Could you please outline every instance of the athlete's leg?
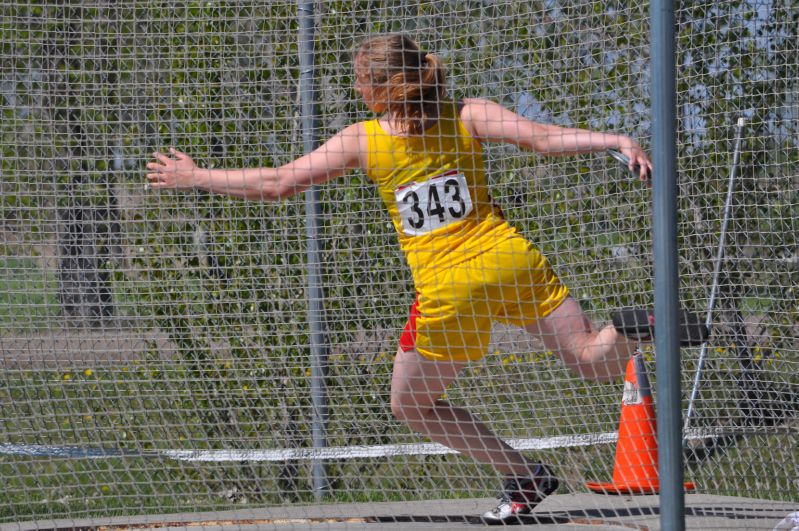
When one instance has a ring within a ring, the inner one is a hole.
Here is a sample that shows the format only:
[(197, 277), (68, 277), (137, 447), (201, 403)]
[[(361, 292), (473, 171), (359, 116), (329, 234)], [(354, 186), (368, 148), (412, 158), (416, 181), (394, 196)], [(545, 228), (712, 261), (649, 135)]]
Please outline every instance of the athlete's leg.
[(526, 327), (528, 331), (540, 337), (548, 349), (560, 355), (567, 366), (585, 378), (599, 380), (607, 380), (623, 374), (628, 360), (638, 343), (628, 339), (611, 325), (596, 331), (577, 302), (571, 297), (567, 297), (557, 308), (544, 318)]
[(440, 397), (466, 364), (462, 362), (448, 361), (433, 361), (423, 357), (414, 349), (404, 351), (400, 348), (395, 359), (391, 390), (391, 405), (392, 413), (411, 428), (435, 441), (472, 457), (477, 460), (491, 465), (500, 472), (507, 475), (531, 476), (535, 465), (489, 430), (487, 426), (462, 408), (454, 407)]

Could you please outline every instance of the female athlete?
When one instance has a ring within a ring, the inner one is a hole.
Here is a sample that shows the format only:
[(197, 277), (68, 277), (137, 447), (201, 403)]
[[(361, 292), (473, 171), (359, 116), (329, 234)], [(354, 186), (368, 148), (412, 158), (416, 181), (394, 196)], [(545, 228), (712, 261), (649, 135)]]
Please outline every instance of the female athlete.
[(278, 168), (201, 169), (187, 155), (173, 148), (146, 165), (150, 188), (199, 189), (246, 199), (276, 201), (359, 168), (375, 183), (393, 221), (414, 280), (417, 296), (397, 350), (391, 386), (391, 411), (415, 432), (488, 464), (507, 477), (499, 506), (482, 517), (489, 523), (505, 523), (529, 512), (559, 485), (549, 466), (535, 463), (494, 435), (487, 425), (462, 408), (452, 406), (440, 397), (468, 362), (485, 356), (492, 320), (516, 325), (541, 338), (546, 348), (559, 354), (566, 365), (584, 378), (604, 380), (621, 374), (637, 343), (611, 326), (595, 329), (538, 250), (506, 222), (488, 194), (482, 145), (503, 142), (546, 155), (565, 155), (612, 149), (620, 150), (645, 180), (652, 165), (647, 155), (635, 141), (625, 136), (542, 124), (527, 119), (494, 102), (482, 99), (448, 100), (442, 62), (436, 55), (424, 52), (405, 34), (386, 34), (366, 39), (354, 52), (355, 89), (377, 118), (349, 125), (312, 152)]

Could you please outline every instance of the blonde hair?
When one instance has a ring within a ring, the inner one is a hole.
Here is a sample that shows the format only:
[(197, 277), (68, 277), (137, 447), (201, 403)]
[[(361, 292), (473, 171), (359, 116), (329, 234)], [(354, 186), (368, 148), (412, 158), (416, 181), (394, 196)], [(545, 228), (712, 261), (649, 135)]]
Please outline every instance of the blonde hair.
[(360, 62), (367, 68), (375, 97), (386, 102), (388, 119), (402, 131), (411, 134), (421, 134), (429, 121), (438, 118), (439, 104), (446, 94), (444, 65), (442, 61), (434, 54), (421, 51), (416, 43), (406, 34), (393, 33), (369, 37), (359, 45), (355, 53), (356, 68)]

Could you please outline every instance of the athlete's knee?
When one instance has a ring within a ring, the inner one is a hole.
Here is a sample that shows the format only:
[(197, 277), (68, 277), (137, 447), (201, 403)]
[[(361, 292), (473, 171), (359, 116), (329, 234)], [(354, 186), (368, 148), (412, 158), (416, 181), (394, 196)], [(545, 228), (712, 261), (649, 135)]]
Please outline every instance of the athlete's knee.
[(398, 420), (403, 421), (405, 416), (405, 406), (400, 396), (396, 393), (392, 391), (390, 399), (390, 406), (392, 415)]
[(410, 422), (426, 418), (433, 409), (433, 402), (417, 395), (411, 392), (392, 391), (391, 396), (391, 411), (393, 416), (398, 420), (405, 422)]

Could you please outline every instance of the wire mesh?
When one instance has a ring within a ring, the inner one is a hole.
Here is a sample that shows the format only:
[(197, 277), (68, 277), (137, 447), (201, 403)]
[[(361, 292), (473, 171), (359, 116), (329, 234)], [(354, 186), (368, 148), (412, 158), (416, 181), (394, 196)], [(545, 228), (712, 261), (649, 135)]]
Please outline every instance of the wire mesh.
[[(218, 194), (145, 189), (145, 166), (154, 151), (177, 146), (205, 168), (274, 167), (303, 154), (295, 1), (134, 2), (5, 2), (0, 7), (2, 176), (0, 180), (0, 342), (2, 346), (0, 472), (7, 486), (0, 508), (1, 521), (191, 511), (315, 502), (310, 463), (322, 459), (327, 467), (326, 502), (483, 497), (494, 493), (501, 479), (495, 470), (426, 440), (392, 416), (389, 393), (396, 345), (415, 295), (415, 286), (378, 192), (363, 172), (356, 170), (321, 188), (321, 253), (328, 402), (327, 448), (313, 448), (304, 203), (300, 195), (275, 203), (243, 201)], [(729, 0), (689, 3), (677, 10), (681, 302), (704, 316), (718, 245), (725, 248), (708, 352), (687, 434), (687, 473), (703, 492), (796, 501), (799, 306), (797, 302), (797, 4), (790, 0)], [(452, 98), (488, 98), (540, 123), (630, 135), (650, 151), (648, 7), (643, 1), (316, 1), (317, 136), (323, 140), (351, 123), (373, 118), (355, 91), (352, 50), (368, 35), (402, 30), (444, 61)], [(541, 156), (508, 145), (486, 144), (485, 159), (492, 197), (510, 221), (545, 254), (589, 317), (601, 325), (617, 307), (652, 306), (651, 191), (602, 152), (565, 157)], [(610, 477), (623, 382), (598, 383), (579, 378), (538, 341), (513, 326), (494, 325), (487, 357), (469, 364), (445, 395), (538, 460), (553, 463), (562, 479), (561, 493), (583, 491), (585, 481)], [(726, 239), (718, 241), (732, 161), (735, 123), (747, 119)], [(683, 389), (687, 400), (697, 370), (698, 348), (683, 349)], [(651, 369), (657, 356), (645, 351)]]

